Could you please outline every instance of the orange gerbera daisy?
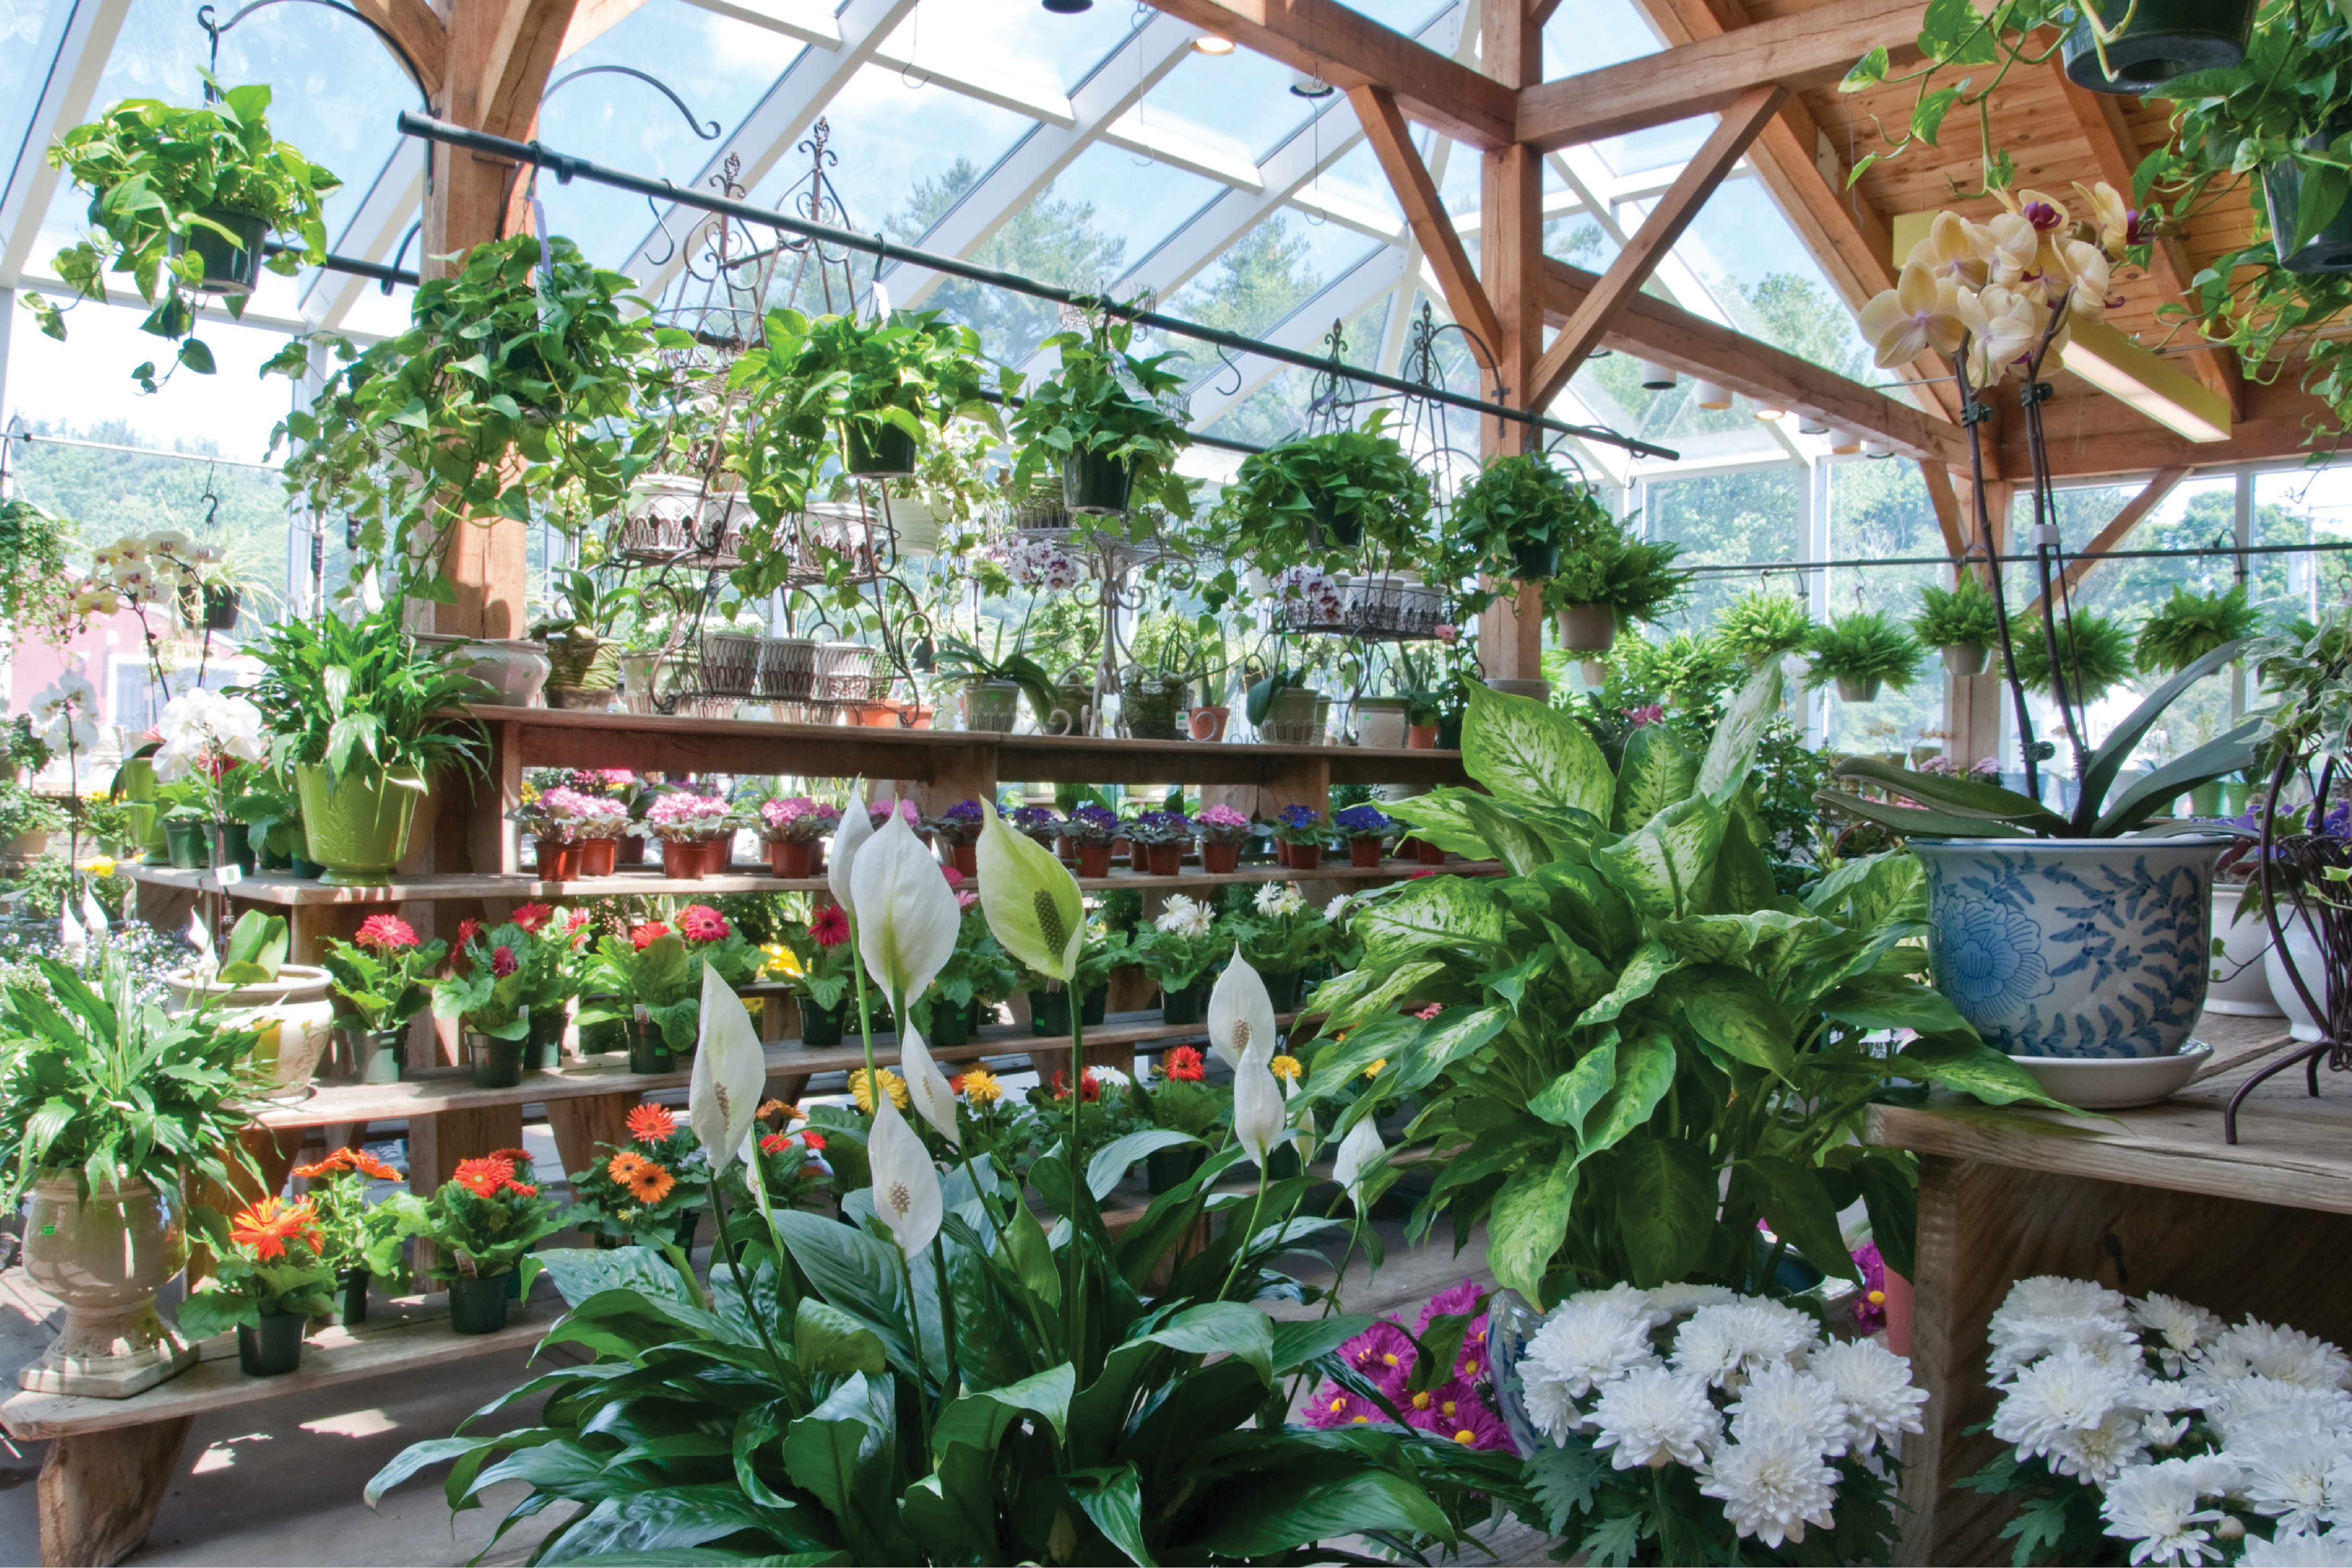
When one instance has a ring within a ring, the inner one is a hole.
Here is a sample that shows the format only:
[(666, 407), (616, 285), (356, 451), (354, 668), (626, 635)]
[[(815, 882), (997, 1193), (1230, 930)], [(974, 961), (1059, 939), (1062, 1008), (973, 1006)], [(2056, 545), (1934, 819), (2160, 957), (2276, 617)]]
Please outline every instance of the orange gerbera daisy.
[(677, 1129), (676, 1118), (668, 1110), (657, 1104), (646, 1103), (631, 1110), (626, 1120), (626, 1130), (632, 1138), (646, 1143), (658, 1143), (673, 1136)]
[(632, 1174), (627, 1183), (633, 1196), (645, 1205), (657, 1205), (667, 1197), (675, 1185), (675, 1178), (670, 1172), (657, 1164), (648, 1163)]
[(490, 1152), (488, 1158), (504, 1160), (520, 1169), (530, 1167), (533, 1163), (533, 1157), (529, 1151), (520, 1148), (508, 1148)]
[(802, 1119), (799, 1107), (778, 1099), (770, 1099), (760, 1105), (755, 1114), (756, 1119), (763, 1121), (780, 1118), (787, 1122)]
[(450, 1179), (484, 1198), (493, 1197), (502, 1188), (512, 1183), (515, 1173), (513, 1165), (508, 1161), (493, 1157), (460, 1161)]
[(625, 1186), (630, 1185), (637, 1173), (647, 1167), (650, 1163), (642, 1156), (631, 1151), (622, 1151), (612, 1157), (605, 1167), (607, 1175), (616, 1184)]
[(405, 1179), (403, 1173), (384, 1162), (362, 1150), (345, 1151), (352, 1155), (351, 1167), (370, 1179), (400, 1182)]
[(257, 1260), (268, 1261), (285, 1257), (289, 1240), (315, 1247), (320, 1239), (315, 1225), (315, 1214), (308, 1203), (287, 1204), (282, 1199), (273, 1196), (264, 1198), (236, 1215), (231, 1226), (230, 1237), (232, 1243), (250, 1249)]

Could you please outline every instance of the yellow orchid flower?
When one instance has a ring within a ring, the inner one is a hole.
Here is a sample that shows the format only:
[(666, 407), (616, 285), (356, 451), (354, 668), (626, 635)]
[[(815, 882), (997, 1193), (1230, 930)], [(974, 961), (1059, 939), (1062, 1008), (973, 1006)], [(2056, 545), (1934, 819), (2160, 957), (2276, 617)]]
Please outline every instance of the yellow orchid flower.
[(2026, 295), (1996, 284), (1979, 291), (1960, 293), (1958, 308), (1969, 332), (1968, 358), (1969, 376), (1979, 387), (1992, 385), (2005, 378), (2018, 358), (2036, 346), (2048, 324), (2047, 313)]
[(2095, 243), (2112, 258), (2119, 255), (2130, 245), (2133, 214), (2123, 195), (2104, 180), (2088, 186), (2077, 181), (2074, 187), (2083, 197), (2090, 215), (2088, 225), (2095, 233)]
[(1890, 369), (1909, 363), (1932, 347), (1943, 354), (1958, 353), (1965, 343), (1965, 330), (1958, 312), (1958, 288), (1951, 279), (1938, 279), (1927, 267), (1916, 263), (1906, 264), (1895, 288), (1880, 293), (1864, 306), (1859, 323), (1863, 336), (1873, 343), (1878, 366)]
[(1987, 282), (1992, 242), (1989, 230), (1949, 211), (1937, 213), (1927, 237), (1916, 243), (1905, 265), (1923, 265), (1938, 279), (1949, 280), (1963, 288), (1980, 288)]
[(2012, 287), (2035, 269), (2042, 252), (2042, 235), (2031, 219), (2014, 212), (1996, 215), (1986, 227), (1992, 243), (1990, 258), (1990, 283)]

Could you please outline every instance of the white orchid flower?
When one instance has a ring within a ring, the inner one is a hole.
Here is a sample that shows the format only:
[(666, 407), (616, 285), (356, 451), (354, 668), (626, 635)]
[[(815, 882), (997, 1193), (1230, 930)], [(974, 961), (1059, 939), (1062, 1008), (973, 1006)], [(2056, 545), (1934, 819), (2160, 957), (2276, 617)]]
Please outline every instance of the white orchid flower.
[(918, 1029), (909, 1021), (901, 1029), (899, 1066), (912, 1108), (954, 1148), (961, 1149), (961, 1132), (957, 1122), (955, 1095), (943, 1072), (933, 1060)]
[(858, 850), (874, 834), (868, 808), (861, 795), (854, 795), (835, 832), (828, 858), (827, 881), (832, 897), (854, 923), (857, 917), (853, 887), (854, 866)]
[(262, 761), (266, 752), (262, 714), (249, 700), (197, 689), (182, 693), (168, 703), (156, 726), (164, 742), (152, 759), (157, 778), (168, 782), (184, 776), (194, 766), (216, 756), (249, 763)]
[(765, 1054), (742, 1001), (724, 981), (714, 965), (703, 965), (698, 1047), (689, 1082), (688, 1122), (705, 1152), (715, 1176), (741, 1154), (754, 1127), (766, 1080)]
[(1366, 1205), (1361, 1184), (1368, 1174), (1380, 1164), (1386, 1152), (1372, 1117), (1368, 1115), (1359, 1121), (1339, 1144), (1334, 1159), (1333, 1179), (1346, 1193), (1360, 1216)]
[(900, 815), (894, 812), (886, 825), (856, 849), (851, 884), (860, 952), (869, 974), (895, 1002), (910, 1003), (920, 996), (954, 953), (961, 911), (938, 862)]
[(1246, 1057), (1255, 1051), (1270, 1062), (1276, 1037), (1276, 1014), (1269, 994), (1257, 972), (1243, 959), (1237, 943), (1231, 960), (1213, 985), (1207, 1007), (1207, 1026), (1212, 1047), (1228, 1065), (1240, 1071)]
[(926, 1248), (939, 1230), (943, 1217), (943, 1196), (938, 1173), (919, 1137), (909, 1128), (887, 1095), (879, 1098), (866, 1144), (875, 1208), (908, 1260)]
[(1049, 977), (1067, 983), (1074, 977), (1085, 932), (1085, 905), (1076, 880), (1051, 851), (1005, 826), (991, 803), (983, 800), (984, 826), (975, 851), (982, 907), (992, 935), (1016, 961)]
[(54, 750), (87, 751), (95, 745), (98, 733), (93, 721), (98, 710), (98, 693), (89, 679), (73, 670), (65, 670), (48, 686), (33, 697), (28, 710), (35, 721), (36, 733)]
[(1286, 1108), (1280, 1085), (1270, 1069), (1271, 1047), (1253, 1048), (1244, 1057), (1234, 1075), (1234, 1125), (1236, 1140), (1254, 1163), (1264, 1168), (1270, 1150), (1280, 1139), (1286, 1121)]

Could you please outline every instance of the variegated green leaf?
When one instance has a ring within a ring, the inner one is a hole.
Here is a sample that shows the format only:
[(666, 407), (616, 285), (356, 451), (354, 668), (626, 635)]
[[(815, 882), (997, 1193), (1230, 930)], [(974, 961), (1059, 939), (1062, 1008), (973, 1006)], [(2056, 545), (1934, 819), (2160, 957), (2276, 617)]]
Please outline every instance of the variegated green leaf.
[(1464, 729), (1464, 764), (1470, 776), (1505, 803), (1578, 810), (1605, 823), (1610, 816), (1616, 785), (1604, 756), (1582, 725), (1564, 712), (1530, 699), (1498, 692), (1473, 681)]

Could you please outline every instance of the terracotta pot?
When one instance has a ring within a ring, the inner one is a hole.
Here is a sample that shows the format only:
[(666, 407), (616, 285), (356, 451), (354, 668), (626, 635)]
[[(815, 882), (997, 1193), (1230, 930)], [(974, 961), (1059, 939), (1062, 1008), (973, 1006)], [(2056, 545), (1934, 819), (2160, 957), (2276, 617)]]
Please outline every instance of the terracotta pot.
[(1377, 868), (1384, 858), (1384, 847), (1381, 839), (1376, 837), (1352, 838), (1349, 843), (1351, 864), (1358, 868)]
[(1076, 850), (1077, 874), (1083, 878), (1105, 878), (1110, 874), (1113, 847), (1109, 844), (1079, 845)]
[(184, 1235), (178, 1194), (159, 1195), (142, 1182), (117, 1188), (93, 1185), (87, 1204), (79, 1200), (74, 1172), (44, 1173), (33, 1184), (24, 1226), (24, 1263), (28, 1279), (66, 1308), (64, 1328), (39, 1359), (21, 1368), (16, 1377), (22, 1387), (41, 1392), (122, 1399), (168, 1379), (195, 1363), (196, 1353), (156, 1311), (155, 1294), (185, 1260)]
[(626, 835), (619, 839), (615, 858), (615, 865), (640, 866), (646, 863), (646, 838), (641, 835)]
[(1207, 743), (1215, 743), (1223, 742), (1231, 710), (1228, 707), (1212, 706), (1193, 709), (1188, 721), (1188, 731), (1193, 741)]
[(770, 869), (779, 879), (806, 879), (814, 876), (816, 842), (812, 840), (770, 840), (767, 847)]
[(1155, 844), (1146, 847), (1147, 863), (1150, 874), (1161, 876), (1175, 876), (1182, 873), (1184, 847), (1181, 843), (1170, 842)]
[(1447, 852), (1437, 845), (1425, 841), (1417, 841), (1415, 847), (1417, 858), (1421, 864), (1430, 866), (1444, 865), (1447, 857)]
[(566, 881), (577, 879), (581, 874), (581, 851), (578, 844), (535, 840), (535, 866), (539, 879), (545, 881)]
[(1213, 874), (1227, 874), (1237, 869), (1242, 846), (1237, 842), (1218, 843), (1204, 840), (1200, 847), (1203, 871)]
[(661, 862), (663, 877), (671, 879), (694, 879), (703, 875), (703, 848), (701, 844), (668, 838), (662, 843)]
[(1605, 605), (1573, 605), (1561, 607), (1558, 618), (1562, 647), (1583, 656), (1606, 653), (1613, 644), (1617, 630), (1616, 616), (1612, 607)]
[(592, 838), (580, 841), (576, 847), (579, 852), (579, 863), (576, 874), (581, 877), (612, 876), (615, 869), (620, 841), (615, 838)]
[(1311, 870), (1319, 868), (1324, 847), (1319, 844), (1294, 844), (1289, 847), (1290, 853), (1289, 867), (1294, 869)]
[(702, 871), (705, 876), (727, 875), (731, 871), (733, 852), (733, 835), (730, 833), (701, 842)]
[(958, 843), (951, 846), (953, 865), (960, 873), (968, 878), (977, 877), (976, 843)]
[(1435, 749), (1438, 731), (1436, 724), (1422, 725), (1409, 725), (1406, 733), (1406, 749)]
[(1295, 847), (1286, 841), (1278, 838), (1274, 840), (1272, 845), (1276, 864), (1279, 867), (1289, 868), (1294, 865), (1293, 853)]

